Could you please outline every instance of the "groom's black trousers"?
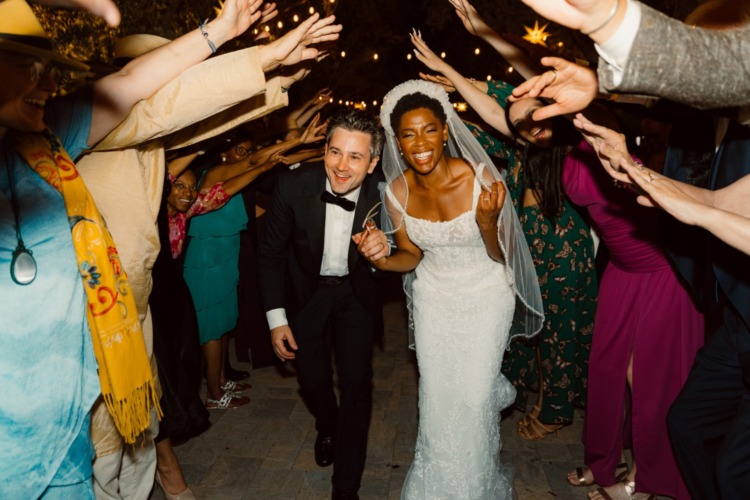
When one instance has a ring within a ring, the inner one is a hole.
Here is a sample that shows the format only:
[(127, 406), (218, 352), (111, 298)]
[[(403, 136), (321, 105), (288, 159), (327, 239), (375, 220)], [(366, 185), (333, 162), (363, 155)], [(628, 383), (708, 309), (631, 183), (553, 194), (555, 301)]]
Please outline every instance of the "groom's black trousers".
[[(335, 284), (321, 282), (310, 300), (295, 317), (290, 326), (298, 346), (296, 361), (300, 388), (316, 419), (316, 431), (325, 436), (335, 436), (334, 472), (332, 481), (335, 488), (355, 491), (359, 488), (365, 461), (367, 438), (372, 402), (372, 348), (374, 332), (373, 320), (355, 296), (349, 278), (344, 278), (341, 283)], [(331, 343), (334, 348), (341, 403), (337, 404), (334, 391), (330, 349)]]

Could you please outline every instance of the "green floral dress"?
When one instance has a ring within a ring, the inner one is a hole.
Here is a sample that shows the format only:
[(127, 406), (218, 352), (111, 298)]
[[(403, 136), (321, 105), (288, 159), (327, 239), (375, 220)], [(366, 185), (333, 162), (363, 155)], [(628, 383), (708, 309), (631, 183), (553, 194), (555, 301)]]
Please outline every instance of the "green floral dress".
[[(524, 190), (522, 165), (516, 170), (515, 147), (491, 137), (482, 131), (474, 133), (480, 143), (498, 156), (509, 160), (506, 183), (520, 219), (537, 272), (545, 310), (545, 324), (540, 334), (529, 340), (515, 340), (510, 347), (510, 352), (505, 355), (502, 371), (518, 390), (516, 406), (524, 409), (530, 392), (533, 396), (539, 391), (540, 369), (544, 392), (539, 420), (545, 424), (568, 424), (572, 422), (575, 406), (585, 407), (587, 380), (587, 367), (596, 306), (597, 286), (593, 244), (588, 225), (575, 208), (566, 199), (560, 216), (553, 221), (545, 217), (538, 206), (521, 207)], [(492, 95), (503, 105), (512, 87), (502, 82), (490, 82), (488, 94)], [(537, 360), (537, 348), (540, 354), (541, 368)]]

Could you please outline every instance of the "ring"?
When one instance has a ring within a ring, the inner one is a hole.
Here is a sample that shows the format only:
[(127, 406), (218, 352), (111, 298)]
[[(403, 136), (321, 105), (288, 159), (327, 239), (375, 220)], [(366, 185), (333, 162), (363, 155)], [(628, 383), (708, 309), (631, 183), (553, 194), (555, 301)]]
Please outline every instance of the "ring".
[(652, 172), (649, 171), (648, 174), (648, 182), (651, 183), (655, 178), (655, 177)]
[(557, 76), (557, 70), (555, 69), (550, 70), (553, 74), (553, 78), (548, 84), (548, 85), (552, 85), (556, 80)]

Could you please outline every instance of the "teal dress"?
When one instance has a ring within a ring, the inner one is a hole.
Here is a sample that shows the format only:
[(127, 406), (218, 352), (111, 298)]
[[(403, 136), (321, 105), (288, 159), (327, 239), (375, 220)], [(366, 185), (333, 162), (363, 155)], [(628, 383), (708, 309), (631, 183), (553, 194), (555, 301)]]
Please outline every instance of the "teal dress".
[(240, 232), (246, 228), (248, 220), (244, 204), (241, 196), (234, 196), (220, 209), (197, 216), (191, 220), (188, 232), (190, 238), (185, 255), (183, 274), (192, 296), (198, 318), (199, 336), (201, 345), (213, 340), (217, 340), (236, 326), (238, 315), (237, 287), (239, 282), (239, 272)]
[[(544, 306), (545, 322), (541, 333), (530, 340), (515, 340), (510, 347), (510, 352), (505, 355), (502, 372), (517, 388), (516, 407), (525, 408), (529, 393), (538, 393), (540, 378), (543, 385), (543, 401), (538, 419), (545, 424), (570, 424), (573, 419), (574, 408), (585, 406), (586, 397), (588, 362), (597, 297), (597, 280), (595, 268), (593, 243), (587, 223), (566, 199), (559, 217), (553, 220), (544, 217), (539, 206), (522, 207), (524, 189), (522, 164), (516, 171), (516, 147), (479, 130), (473, 133), (489, 154), (508, 160), (506, 180), (512, 201), (518, 213), (537, 273)], [(503, 81), (489, 81), (488, 93), (503, 106), (513, 87)], [(541, 366), (537, 359), (537, 348), (540, 354)]]

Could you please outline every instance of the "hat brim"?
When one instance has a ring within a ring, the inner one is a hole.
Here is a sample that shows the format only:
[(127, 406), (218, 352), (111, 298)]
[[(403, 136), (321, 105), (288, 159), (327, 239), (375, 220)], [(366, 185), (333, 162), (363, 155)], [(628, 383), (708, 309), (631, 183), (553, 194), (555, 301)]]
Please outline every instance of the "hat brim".
[(49, 50), (38, 48), (22, 43), (17, 42), (0, 37), (0, 50), (2, 50), (31, 55), (50, 60), (63, 69), (74, 71), (85, 71), (89, 70), (89, 66), (83, 63), (66, 57)]

